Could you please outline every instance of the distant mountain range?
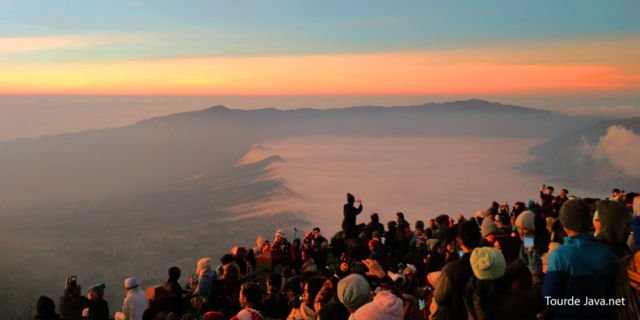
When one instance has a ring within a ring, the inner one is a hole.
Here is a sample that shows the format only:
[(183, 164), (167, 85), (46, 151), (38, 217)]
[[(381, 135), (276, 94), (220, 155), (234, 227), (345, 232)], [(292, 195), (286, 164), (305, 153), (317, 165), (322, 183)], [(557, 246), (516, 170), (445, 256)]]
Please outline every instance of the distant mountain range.
[(308, 109), (286, 110), (269, 109), (251, 110), (235, 110), (220, 106), (145, 120), (122, 128), (95, 130), (30, 139), (22, 139), (0, 143), (0, 197), (7, 199), (4, 205), (60, 202), (102, 198), (114, 195), (163, 190), (199, 173), (217, 174), (228, 170), (254, 144), (271, 139), (317, 135), (343, 135), (376, 137), (397, 136), (478, 136), (551, 138), (593, 124), (597, 119), (565, 116), (545, 111), (478, 100), (467, 100), (444, 103), (432, 103), (416, 106), (384, 108), (370, 106), (323, 110)]

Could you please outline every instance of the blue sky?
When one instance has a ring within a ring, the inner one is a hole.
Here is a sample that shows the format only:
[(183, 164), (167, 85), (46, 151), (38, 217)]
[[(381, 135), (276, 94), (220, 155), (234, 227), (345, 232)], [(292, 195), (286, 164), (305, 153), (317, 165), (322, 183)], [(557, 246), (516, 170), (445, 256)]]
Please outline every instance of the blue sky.
[[(416, 96), (427, 101), (454, 98), (482, 98), (547, 108), (621, 106), (626, 108), (640, 106), (640, 62), (637, 57), (640, 47), (640, 1), (543, 0), (535, 1), (240, 1), (152, 1), (136, 0), (90, 1), (0, 0), (0, 71), (0, 95), (135, 95), (222, 96)], [(386, 105), (394, 102), (384, 98)]]
[[(126, 35), (141, 39), (135, 44), (127, 43), (126, 47), (119, 43), (101, 46), (98, 55), (85, 55), (85, 59), (205, 55), (280, 55), (318, 53), (350, 53), (407, 50), (439, 50), (500, 43), (520, 43), (634, 35), (640, 32), (640, 1), (343, 1), (65, 1), (21, 1), (0, 1), (0, 36), (7, 37), (88, 35), (93, 36)], [(64, 51), (41, 52), (28, 58), (56, 59), (65, 53), (80, 59), (83, 51), (68, 49)]]

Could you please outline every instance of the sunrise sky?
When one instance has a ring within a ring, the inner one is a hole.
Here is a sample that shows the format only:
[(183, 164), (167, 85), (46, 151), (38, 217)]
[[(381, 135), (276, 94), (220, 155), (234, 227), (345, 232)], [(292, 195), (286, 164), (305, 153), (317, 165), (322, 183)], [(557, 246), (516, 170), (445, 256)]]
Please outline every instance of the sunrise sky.
[(620, 93), (627, 96), (640, 89), (640, 1), (418, 1), (405, 2), (385, 1), (126, 1), (0, 1), (0, 94), (169, 95), (501, 95)]

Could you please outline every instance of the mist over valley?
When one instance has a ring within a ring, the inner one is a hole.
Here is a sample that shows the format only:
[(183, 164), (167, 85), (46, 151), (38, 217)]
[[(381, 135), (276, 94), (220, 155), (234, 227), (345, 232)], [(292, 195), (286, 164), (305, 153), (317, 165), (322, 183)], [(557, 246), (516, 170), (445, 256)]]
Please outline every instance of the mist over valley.
[[(144, 120), (128, 126), (0, 142), (0, 273), (12, 276), (0, 278), (0, 313), (17, 317), (33, 311), (33, 303), (41, 293), (54, 297), (61, 295), (65, 276), (76, 273), (84, 286), (103, 281), (107, 284), (107, 298), (116, 310), (122, 297), (121, 277), (135, 274), (145, 286), (163, 282), (165, 269), (176, 264), (189, 276), (198, 258), (208, 256), (215, 260), (234, 245), (253, 246), (259, 233), (272, 240), (274, 229), (283, 228), (291, 235), (318, 225), (330, 236), (339, 229), (345, 193), (351, 192), (362, 198), (366, 209), (358, 221), (365, 221), (372, 212), (379, 212), (385, 222), (397, 211), (404, 211), (410, 221), (429, 219), (440, 213), (469, 215), (488, 206), (494, 199), (501, 202), (534, 199), (540, 183), (556, 183), (578, 194), (600, 195), (621, 180), (604, 178), (598, 171), (613, 168), (626, 174), (625, 186), (637, 187), (638, 176), (631, 161), (613, 162), (625, 147), (608, 147), (611, 141), (623, 141), (623, 145), (637, 144), (637, 119), (602, 122), (599, 118), (561, 115), (553, 112), (478, 100), (469, 100), (391, 108), (370, 106), (324, 110), (308, 109), (284, 110), (273, 109), (241, 110), (219, 106)], [(565, 164), (579, 154), (570, 148), (580, 144), (583, 136), (599, 165), (582, 167), (585, 171), (568, 171)], [(583, 180), (570, 180), (570, 174), (583, 176)]]

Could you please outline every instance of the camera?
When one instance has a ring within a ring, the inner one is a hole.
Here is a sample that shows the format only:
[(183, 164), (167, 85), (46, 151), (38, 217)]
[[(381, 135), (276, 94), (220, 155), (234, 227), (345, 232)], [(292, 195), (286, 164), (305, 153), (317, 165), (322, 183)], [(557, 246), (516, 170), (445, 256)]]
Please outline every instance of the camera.
[(77, 276), (73, 275), (72, 276), (68, 276), (66, 279), (65, 286), (65, 290), (74, 290), (77, 286)]

